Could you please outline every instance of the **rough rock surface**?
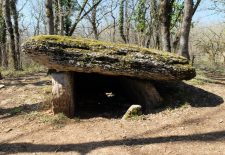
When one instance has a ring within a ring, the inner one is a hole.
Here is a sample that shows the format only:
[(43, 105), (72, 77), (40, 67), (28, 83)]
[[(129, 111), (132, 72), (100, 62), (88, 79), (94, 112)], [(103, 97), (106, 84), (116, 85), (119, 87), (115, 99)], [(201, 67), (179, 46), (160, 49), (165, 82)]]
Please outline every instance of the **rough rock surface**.
[(140, 105), (134, 105), (130, 106), (130, 107), (127, 111), (122, 118), (123, 119), (125, 120), (128, 119), (138, 116), (142, 115), (141, 107), (142, 108)]
[(24, 52), (30, 56), (33, 60), (51, 69), (55, 69), (58, 71), (71, 71), (89, 73), (98, 73), (108, 75), (133, 77), (139, 79), (166, 80), (187, 80), (191, 79), (195, 77), (196, 73), (194, 68), (190, 66), (188, 60), (184, 58), (171, 53), (159, 51), (154, 49), (141, 48), (137, 46), (132, 45), (116, 44), (107, 42), (103, 42), (94, 40), (61, 36), (51, 36), (37, 36), (30, 39), (26, 42), (22, 46)]

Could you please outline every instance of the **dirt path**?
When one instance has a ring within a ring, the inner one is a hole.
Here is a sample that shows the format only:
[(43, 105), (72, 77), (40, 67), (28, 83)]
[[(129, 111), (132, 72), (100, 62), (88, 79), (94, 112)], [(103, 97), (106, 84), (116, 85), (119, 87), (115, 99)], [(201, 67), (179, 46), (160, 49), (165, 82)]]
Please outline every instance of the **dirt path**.
[[(50, 79), (43, 74), (38, 74), (14, 79), (7, 79), (0, 82), (7, 87), (0, 89), (0, 154), (79, 154), (84, 155), (88, 154), (105, 155), (167, 154), (194, 154), (198, 155), (200, 154), (219, 155), (225, 154), (225, 105), (223, 101), (225, 98), (225, 84), (205, 83), (205, 84), (194, 81), (188, 82), (189, 92), (199, 94), (191, 96), (187, 95), (184, 101), (188, 103), (181, 106), (170, 107), (159, 109), (148, 115), (128, 121), (123, 121), (119, 119), (111, 118), (94, 117), (89, 119), (81, 119), (77, 118), (69, 120), (60, 115), (53, 117), (48, 107), (49, 103), (47, 101), (51, 92)], [(178, 102), (180, 101), (172, 96), (169, 102)], [(178, 93), (176, 97), (181, 95)]]

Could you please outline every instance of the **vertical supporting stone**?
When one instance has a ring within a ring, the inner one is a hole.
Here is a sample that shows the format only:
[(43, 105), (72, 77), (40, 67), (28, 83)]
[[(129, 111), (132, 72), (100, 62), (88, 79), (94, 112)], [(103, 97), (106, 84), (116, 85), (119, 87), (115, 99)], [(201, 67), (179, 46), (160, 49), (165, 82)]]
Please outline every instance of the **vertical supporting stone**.
[(75, 99), (74, 84), (74, 80), (73, 73), (71, 72), (59, 72), (57, 73), (52, 73), (52, 109), (54, 114), (61, 113), (65, 114), (66, 116), (71, 118), (74, 116), (75, 104)]
[(161, 105), (162, 101), (162, 99), (160, 95), (154, 86), (150, 81), (140, 80), (128, 79), (124, 79), (123, 82), (127, 88), (126, 88), (130, 98), (131, 98), (137, 103), (132, 103), (135, 104), (139, 104), (143, 106), (144, 107), (144, 111), (147, 113), (151, 112), (152, 109)]

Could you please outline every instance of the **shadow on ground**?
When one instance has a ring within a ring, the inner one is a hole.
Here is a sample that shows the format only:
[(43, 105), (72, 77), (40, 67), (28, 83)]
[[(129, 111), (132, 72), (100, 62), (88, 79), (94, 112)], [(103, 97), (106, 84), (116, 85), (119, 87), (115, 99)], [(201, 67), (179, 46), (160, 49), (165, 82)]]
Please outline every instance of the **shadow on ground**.
[(51, 85), (51, 80), (40, 80), (40, 76), (47, 77), (46, 73), (39, 72), (41, 73), (33, 74), (27, 74), (26, 76), (14, 77), (10, 77), (10, 78), (8, 77), (2, 80), (1, 83), (3, 84), (7, 87), (18, 86), (24, 86), (29, 85), (40, 86)]
[(207, 142), (220, 141), (224, 141), (225, 139), (225, 131), (218, 131), (214, 132), (204, 133), (199, 134), (187, 135), (179, 135), (171, 136), (148, 138), (139, 138), (127, 139), (113, 140), (97, 141), (84, 143), (72, 144), (61, 144), (57, 145), (51, 144), (43, 144), (21, 143), (2, 143), (0, 146), (0, 153), (30, 153), (59, 152), (77, 152), (81, 154), (82, 155), (84, 155), (94, 150), (102, 148), (117, 146), (131, 146), (142, 145), (157, 144), (162, 143), (183, 142)]
[(24, 104), (16, 107), (8, 108), (1, 108), (0, 106), (0, 119), (4, 119), (20, 115), (21, 114), (25, 113), (27, 114), (32, 112), (33, 111), (39, 111), (45, 109), (43, 108), (47, 106), (46, 103), (47, 102), (41, 102), (37, 103), (28, 105), (30, 104)]
[[(18, 81), (11, 83), (12, 82), (7, 82), (3, 84), (7, 87), (18, 86), (24, 86), (28, 85), (41, 86), (51, 85), (51, 81), (47, 80), (44, 80), (36, 82), (32, 82), (20, 80), (16, 80)], [(31, 79), (34, 80), (36, 79)]]
[(191, 105), (193, 107), (215, 107), (223, 103), (224, 103), (224, 99), (221, 97), (211, 92), (206, 91), (200, 88), (187, 84), (183, 82), (165, 82), (161, 83), (156, 83), (157, 89), (163, 98), (164, 100), (164, 105), (168, 107), (173, 108), (179, 107), (185, 104)]

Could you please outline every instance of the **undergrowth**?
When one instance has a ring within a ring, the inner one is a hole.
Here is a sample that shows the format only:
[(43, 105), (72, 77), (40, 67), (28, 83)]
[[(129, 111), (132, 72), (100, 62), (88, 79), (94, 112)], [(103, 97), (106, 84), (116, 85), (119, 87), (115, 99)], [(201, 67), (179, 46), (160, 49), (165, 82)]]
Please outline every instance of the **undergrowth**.
[(23, 67), (23, 70), (20, 70), (16, 71), (13, 69), (0, 69), (1, 72), (3, 77), (20, 77), (31, 74), (42, 72), (46, 72), (47, 70), (46, 68), (37, 64), (32, 64), (32, 65), (25, 67)]
[(60, 113), (53, 116), (52, 115), (41, 112), (39, 112), (35, 111), (30, 113), (26, 115), (25, 114), (25, 119), (28, 119), (30, 121), (35, 120), (39, 123), (45, 123), (43, 124), (53, 125), (55, 129), (56, 128), (60, 128), (64, 127), (66, 123), (68, 120), (68, 119), (64, 114)]

